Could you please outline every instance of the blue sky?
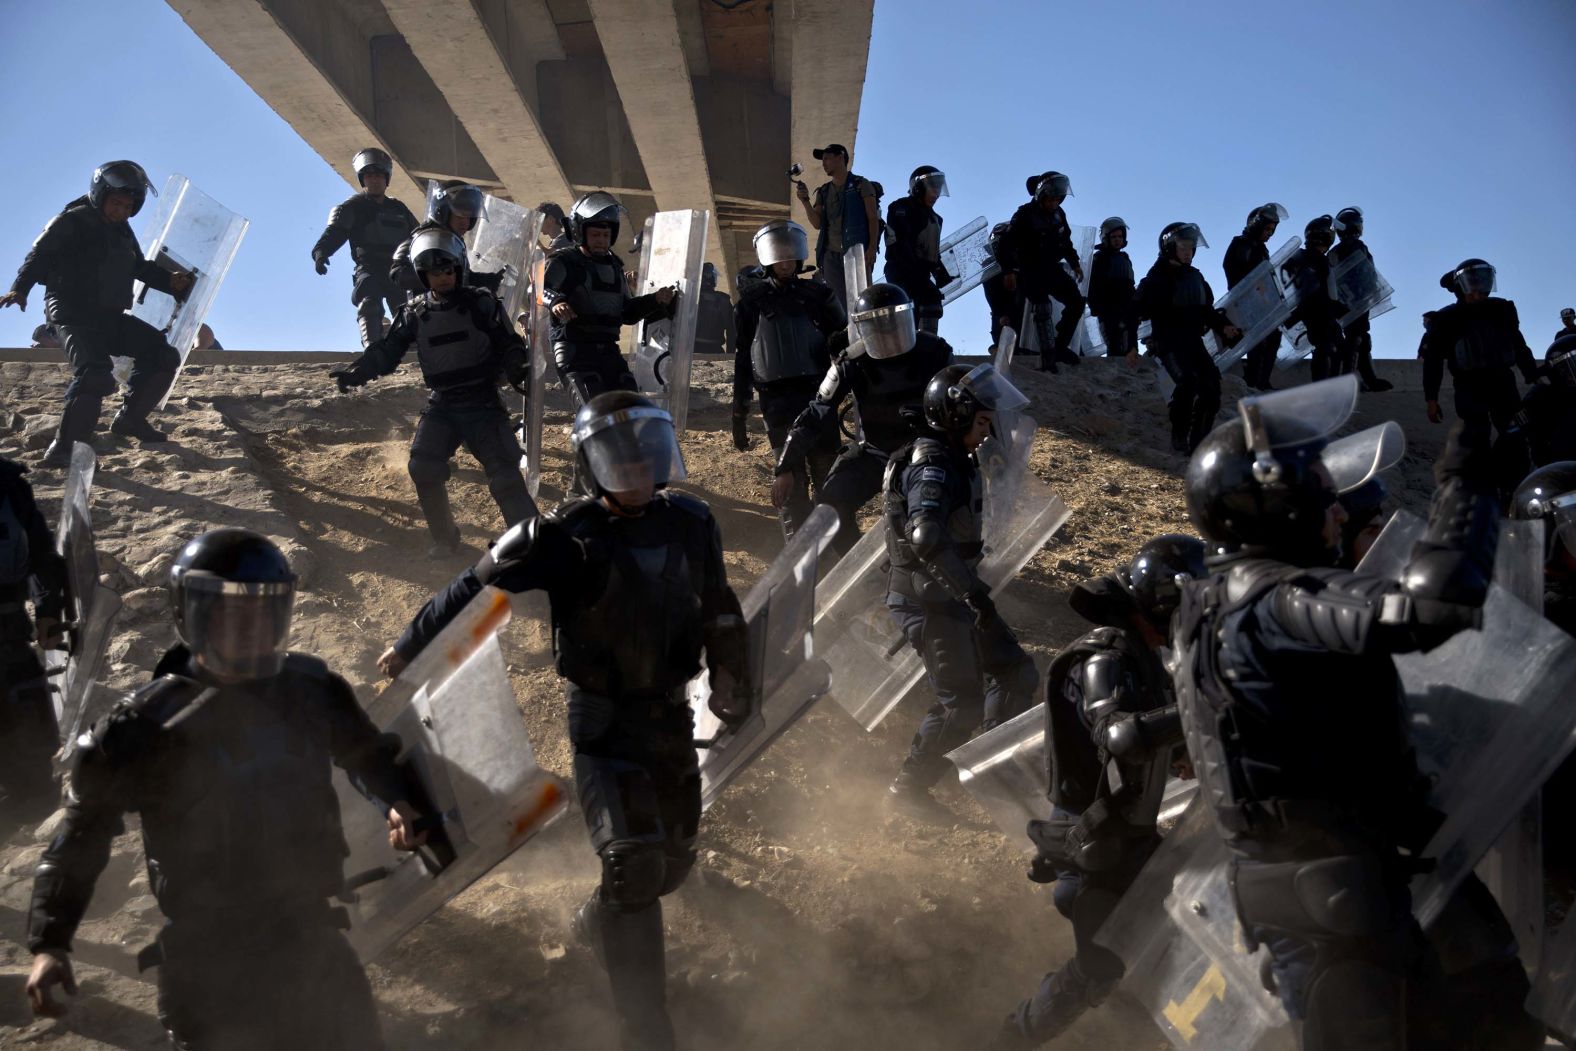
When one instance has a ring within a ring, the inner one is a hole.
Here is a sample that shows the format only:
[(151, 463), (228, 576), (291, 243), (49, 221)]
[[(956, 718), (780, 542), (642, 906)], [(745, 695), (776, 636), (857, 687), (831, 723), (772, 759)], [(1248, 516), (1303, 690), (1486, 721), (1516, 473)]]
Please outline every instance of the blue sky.
[[(1221, 293), (1220, 258), (1251, 206), (1277, 199), (1293, 213), (1276, 242), (1315, 215), (1357, 203), (1367, 212), (1367, 240), (1396, 291), (1397, 310), (1375, 322), (1376, 350), (1389, 356), (1415, 353), (1419, 313), (1443, 301), (1437, 277), (1465, 256), (1483, 256), (1498, 266), (1501, 293), (1517, 301), (1529, 341), (1540, 354), (1558, 325), (1558, 309), (1576, 303), (1576, 197), (1570, 186), (1576, 167), (1576, 4), (1563, 0), (1270, 4), (1208, 0), (1060, 4), (975, 0), (964, 7), (941, 0), (878, 0), (854, 167), (900, 194), (912, 167), (927, 162), (946, 169), (953, 194), (939, 208), (953, 228), (979, 215), (1003, 221), (1022, 200), (1025, 175), (1053, 167), (1071, 175), (1070, 219), (1090, 226), (1115, 213), (1129, 220), (1135, 267), (1148, 267), (1157, 230), (1173, 218), (1197, 221), (1210, 241), (1198, 264)], [(178, 171), (253, 222), (210, 320), (224, 344), (237, 349), (355, 349), (347, 259), (339, 256), (326, 279), (313, 274), (307, 254), (331, 207), (348, 187), (163, 4), (152, 0), (77, 0), (53, 5), (1, 0), (0, 95), (14, 102), (0, 126), (0, 155), (9, 159), (10, 207), (0, 213), (0, 266), (8, 279), (49, 216), (82, 191), (97, 162), (126, 155), (144, 164), (157, 182)], [(983, 350), (987, 325), (982, 295), (977, 291), (949, 310), (941, 332), (961, 348)], [(37, 292), (27, 312), (0, 311), (0, 346), (24, 345), (43, 308)]]

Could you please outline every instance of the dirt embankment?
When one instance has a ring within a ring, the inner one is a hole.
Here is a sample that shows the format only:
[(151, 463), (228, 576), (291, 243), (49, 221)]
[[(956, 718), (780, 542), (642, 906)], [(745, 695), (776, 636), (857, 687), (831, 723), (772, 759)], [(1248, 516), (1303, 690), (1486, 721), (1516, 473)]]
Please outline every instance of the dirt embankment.
[[(685, 1045), (697, 1049), (833, 1047), (885, 1051), (980, 1047), (1006, 1011), (1071, 952), (1071, 936), (1044, 889), (1024, 879), (1024, 860), (954, 782), (938, 793), (959, 815), (951, 826), (924, 826), (888, 813), (883, 798), (926, 700), (914, 695), (868, 735), (827, 698), (732, 787), (704, 819), (697, 872), (666, 904), (672, 1005)], [(108, 662), (111, 685), (132, 688), (173, 638), (163, 586), (168, 563), (182, 540), (215, 525), (245, 525), (280, 539), (304, 578), (293, 646), (321, 655), (369, 697), (377, 677), (373, 659), (427, 597), (467, 563), (426, 563), (427, 538), (405, 470), (406, 448), (424, 393), (410, 368), (353, 396), (336, 395), (321, 366), (209, 366), (187, 372), (161, 419), (177, 442), (140, 449), (104, 436), (93, 506), (105, 573), (127, 604)], [(603, 1047), (611, 1037), (603, 975), (569, 930), (569, 916), (598, 878), (578, 814), (572, 814), (405, 939), (371, 970), (392, 1048)], [(1001, 607), (1041, 666), (1084, 627), (1065, 605), (1066, 590), (1084, 576), (1116, 568), (1150, 534), (1187, 529), (1176, 458), (1150, 377), (1099, 359), (1055, 377), (1017, 368), (1040, 425), (1031, 466), (1071, 507), (1072, 518), (1008, 591)], [(77, 947), (82, 991), (64, 1020), (30, 1024), (21, 990), (29, 961), (19, 939), (40, 842), (31, 829), (0, 845), (0, 1046), (162, 1048), (151, 986), (120, 972), (159, 923), (133, 832), (120, 839)], [(697, 366), (684, 487), (708, 501), (720, 519), (735, 587), (743, 593), (781, 546), (766, 498), (772, 463), (757, 419), (750, 453), (735, 452), (728, 435), (729, 368), (706, 361)], [(571, 762), (540, 602), (524, 602), (504, 641), (515, 689), (542, 765), (566, 775)], [(0, 363), (0, 453), (35, 461), (54, 428), (66, 371), (58, 365)], [(1388, 362), (1398, 391), (1364, 399), (1361, 423), (1399, 417), (1418, 444), (1391, 485), (1402, 505), (1425, 507), (1440, 431), (1423, 422), (1415, 372)], [(1151, 1049), (1165, 1044), (1148, 1019), (1116, 1003), (1085, 1018), (1059, 1046)], [(473, 559), (500, 526), (484, 477), (463, 452), (449, 488)], [(543, 504), (555, 503), (567, 478), (566, 401), (550, 411)], [(31, 477), (51, 516), (59, 498), (59, 475), (38, 471)], [(1228, 407), (1243, 387), (1227, 377)]]

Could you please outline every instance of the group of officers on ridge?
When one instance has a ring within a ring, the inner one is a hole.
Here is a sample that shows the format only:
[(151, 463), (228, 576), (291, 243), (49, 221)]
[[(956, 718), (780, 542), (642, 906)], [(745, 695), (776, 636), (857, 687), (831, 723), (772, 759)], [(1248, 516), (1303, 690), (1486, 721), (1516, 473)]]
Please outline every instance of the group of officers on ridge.
[[(1322, 458), (1355, 403), (1355, 375), (1247, 397), (1229, 422), (1191, 415), (1185, 497), (1198, 536), (1148, 539), (1122, 572), (1081, 583), (1069, 601), (1095, 628), (1059, 652), (1044, 683), (979, 577), (984, 545), (980, 450), (1029, 399), (990, 364), (958, 364), (901, 286), (873, 283), (844, 311), (831, 286), (805, 279), (809, 239), (797, 224), (779, 220), (755, 235), (761, 279), (740, 293), (733, 440), (748, 447), (745, 413), (756, 392), (778, 461), (771, 497), (790, 536), (817, 499), (838, 510), (837, 555), (858, 539), (857, 509), (881, 493), (890, 616), (923, 660), (934, 696), (891, 788), (895, 802), (922, 818), (941, 807), (928, 792), (947, 770), (947, 751), (1040, 702), (1046, 713), (1052, 817), (1029, 828), (1040, 853), (1031, 870), (1072, 924), (1077, 951), (987, 1038), (1000, 1048), (1040, 1046), (1114, 989), (1124, 964), (1093, 937), (1158, 844), (1156, 800), (1167, 776), (1195, 771), (1226, 845), (1244, 940), (1269, 947), (1272, 983), (1309, 1051), (1422, 1047), (1538, 1047), (1543, 1029), (1522, 1009), (1528, 986), (1509, 925), (1474, 878), (1426, 936), (1413, 918), (1407, 885), (1438, 822), (1406, 734), (1394, 654), (1430, 650), (1482, 621), (1502, 513), (1548, 519), (1550, 587), (1570, 586), (1576, 554), (1556, 520), (1576, 486), (1576, 462), (1550, 462), (1506, 489), (1508, 419), (1464, 417), (1439, 460), (1428, 531), (1396, 578), (1356, 572), (1358, 531), (1376, 523), (1383, 483)], [(671, 312), (675, 290), (632, 296), (613, 245), (622, 210), (605, 192), (576, 201), (542, 281), (555, 363), (578, 403), (571, 433), (576, 492), (544, 515), (526, 493), (498, 383), (520, 384), (531, 352), (467, 258), (459, 222), (475, 199), (450, 191), (403, 249), (380, 201), (386, 156), (357, 171), (369, 192), (338, 208), (330, 231), (377, 241), (414, 276), (386, 335), (365, 310), (366, 352), (331, 373), (343, 391), (393, 371), (411, 346), (432, 393), (412, 443), (410, 472), (437, 545), (458, 545), (442, 484), (460, 442), (482, 460), (508, 531), (419, 610), (377, 664), (397, 676), (485, 586), (550, 596), (556, 666), (565, 683), (576, 787), (602, 877), (574, 924), (607, 971), (624, 1047), (675, 1047), (666, 1003), (662, 903), (693, 867), (702, 799), (686, 684), (705, 669), (715, 715), (734, 726), (752, 713), (747, 627), (726, 573), (720, 527), (704, 502), (670, 489), (686, 472), (670, 415), (637, 392), (616, 343), (621, 326)], [(287, 651), (297, 578), (276, 546), (252, 531), (220, 528), (184, 544), (170, 570), (171, 611), (179, 639), (143, 685), (77, 742), (64, 818), (38, 866), (26, 941), (35, 958), (26, 993), (39, 1013), (58, 1011), (55, 988), (75, 992), (71, 945), (126, 812), (138, 813), (151, 884), (167, 923), (158, 940), (160, 1015), (179, 1048), (382, 1047), (368, 980), (341, 933), (345, 843), (329, 769), (338, 764), (386, 817), (391, 846), (415, 850), (441, 815), (423, 814), (395, 737), (372, 726), (345, 681), (316, 658)], [(127, 224), (151, 187), (136, 164), (112, 162), (43, 234), (5, 303), (44, 283), (75, 374), (55, 449), (91, 438), (111, 351), (139, 358), (120, 431), (139, 438), (169, 348), (123, 311), (146, 267)], [(62, 646), (66, 573), (19, 465), (0, 460), (0, 655), (4, 801), (15, 820), (35, 820), (57, 802), (48, 764), (58, 738), (43, 671), (29, 642)], [(1461, 375), (1524, 350), (1487, 265), (1471, 260), (1446, 277), (1458, 300), (1432, 318), (1426, 348)], [(1198, 228), (1174, 223), (1162, 235), (1156, 331), (1229, 331), (1190, 265)], [(1576, 336), (1560, 336), (1536, 374), (1565, 406), (1576, 383)], [(374, 257), (357, 248), (358, 294), (381, 295)], [(1065, 177), (1050, 173), (1035, 186), (1033, 208), (1066, 196)], [(852, 395), (859, 438), (839, 447), (840, 406)], [(1569, 797), (1548, 798), (1550, 828), (1569, 822)], [(914, 185), (929, 206), (937, 184), (924, 172)]]

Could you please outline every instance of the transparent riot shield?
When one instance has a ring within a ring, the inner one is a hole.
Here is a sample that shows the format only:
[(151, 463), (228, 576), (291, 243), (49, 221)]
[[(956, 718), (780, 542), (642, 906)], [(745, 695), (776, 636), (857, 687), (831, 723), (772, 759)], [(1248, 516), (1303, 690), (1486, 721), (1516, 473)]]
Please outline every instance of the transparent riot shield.
[(1265, 990), (1258, 976), (1258, 957), (1246, 953), (1226, 877), (1227, 853), (1203, 798), (1194, 796), (1174, 828), (1164, 839), (1094, 938), (1096, 942), (1120, 956), (1126, 968), (1121, 990), (1144, 1007), (1176, 1048), (1228, 1051), (1289, 1051), (1296, 1042), (1278, 998)]
[(529, 491), (535, 499), (540, 490), (543, 450), (543, 423), (545, 411), (546, 385), (553, 352), (549, 330), (550, 314), (540, 295), (546, 266), (546, 253), (539, 247), (533, 247), (529, 266), (530, 286), (525, 296), (525, 337), (528, 345), (531, 369), (529, 394), (524, 398), (521, 443), (525, 450), (523, 466)]
[[(909, 646), (886, 607), (887, 577), (884, 525), (869, 531), (835, 566), (818, 588), (815, 630), (823, 658), (833, 670), (833, 696), (866, 730), (873, 730), (920, 679), (924, 670), (920, 656)], [(985, 552), (977, 573), (997, 596), (1069, 516), (1063, 501), (1027, 470), (1028, 442), (1013, 442), (1012, 458), (1023, 457), (1021, 466), (1008, 459), (997, 481), (986, 475)], [(1018, 434), (1025, 425), (1032, 436), (1033, 418), (1019, 415)], [(981, 463), (997, 459), (987, 453)]]
[(642, 243), (640, 295), (677, 285), (679, 293), (673, 316), (667, 323), (643, 324), (636, 344), (634, 372), (642, 392), (670, 412), (676, 433), (683, 435), (687, 425), (690, 376), (710, 216), (709, 210), (680, 210), (657, 212), (647, 222)]
[(1372, 316), (1380, 304), (1389, 299), (1395, 291), (1377, 270), (1371, 255), (1365, 250), (1347, 259), (1357, 261), (1352, 267), (1340, 267), (1341, 272), (1336, 281), (1337, 298), (1347, 309), (1340, 322), (1343, 329), (1350, 325), (1365, 313)]
[(991, 228), (985, 217), (980, 216), (944, 238), (940, 246), (941, 263), (954, 280), (941, 287), (943, 304), (950, 304), (999, 273), (1000, 268), (990, 250), (989, 240)]
[(687, 692), (694, 713), (701, 774), (703, 807), (709, 807), (728, 784), (828, 691), (831, 684), (829, 667), (817, 657), (812, 627), (819, 559), (838, 531), (836, 511), (824, 505), (815, 510), (741, 604), (749, 635), (750, 685), (755, 701), (749, 718), (736, 729), (728, 730), (709, 709), (709, 674), (704, 670), (690, 683)]
[[(179, 301), (137, 282), (131, 313), (160, 331), (185, 363), (249, 225), (249, 220), (233, 213), (179, 175), (171, 175), (157, 199), (156, 209), (148, 225), (143, 247), (145, 257), (167, 271), (189, 274), (194, 283)], [(115, 375), (123, 385), (129, 382), (131, 360), (117, 357)], [(168, 390), (158, 406), (162, 409), (169, 396)]]
[(75, 442), (55, 535), (57, 550), (67, 565), (68, 620), (72, 625), (68, 651), (46, 650), (44, 656), (64, 751), (68, 758), (80, 733), (96, 715), (101, 701), (107, 702), (108, 694), (97, 682), (122, 602), (117, 592), (101, 584), (89, 498), (96, 469), (96, 454), (88, 444)]
[(385, 815), (358, 793), (341, 771), (334, 774), (350, 854), (345, 866), (346, 882), (340, 897), (351, 917), (350, 941), (363, 961), (372, 959), (538, 833), (566, 810), (569, 794), (560, 779), (538, 767), (509, 680), (496, 632), (509, 618), (508, 595), (491, 587), (484, 589), (367, 710), (379, 729), (398, 734), (402, 741), (401, 764), (414, 796), (412, 803), (429, 825), (427, 845), (414, 853), (398, 852), (388, 846)]
[(500, 274), (497, 295), (511, 323), (515, 323), (520, 315), (529, 289), (529, 261), (539, 239), (543, 217), (541, 212), (489, 195), (485, 198), (485, 212), (469, 235), (468, 265), (473, 273)]
[(1250, 350), (1278, 333), (1281, 326), (1296, 308), (1298, 296), (1294, 288), (1283, 286), (1276, 276), (1280, 267), (1300, 247), (1301, 239), (1293, 236), (1271, 255), (1216, 301), (1216, 308), (1225, 312), (1233, 325), (1242, 331), (1242, 337), (1229, 347), (1222, 345), (1213, 332), (1205, 335), (1205, 343), (1220, 370), (1227, 369)]
[(1017, 341), (1017, 335), (1013, 327), (1003, 325), (993, 356), (993, 363), (996, 370), (1004, 375), (1010, 375), (1011, 364), (1016, 351)]
[[(1299, 321), (1288, 328), (1277, 356), (1278, 366), (1283, 367), (1293, 364), (1311, 354), (1313, 347), (1307, 335), (1305, 325)], [(1359, 254), (1354, 254), (1331, 268), (1331, 286), (1339, 290), (1351, 274), (1361, 266), (1365, 257)], [(1278, 264), (1276, 271), (1277, 279), (1290, 295), (1291, 287), (1288, 277)]]

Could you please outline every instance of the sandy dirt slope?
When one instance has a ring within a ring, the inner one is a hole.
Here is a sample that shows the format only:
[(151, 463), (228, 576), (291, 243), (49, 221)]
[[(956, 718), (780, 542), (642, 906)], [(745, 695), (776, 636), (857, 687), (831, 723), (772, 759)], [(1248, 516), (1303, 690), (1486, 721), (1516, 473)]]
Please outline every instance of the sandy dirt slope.
[[(950, 825), (926, 826), (890, 814), (883, 798), (926, 700), (911, 695), (870, 735), (828, 698), (778, 743), (705, 817), (696, 873), (666, 904), (673, 1011), (686, 1045), (697, 1049), (830, 1047), (882, 1051), (980, 1047), (1005, 1012), (1072, 949), (1069, 930), (1051, 908), (1048, 890), (1024, 880), (1025, 861), (953, 781), (938, 791), (958, 816)], [(367, 698), (375, 688), (374, 658), (426, 597), (477, 556), (501, 525), (477, 465), (462, 452), (450, 490), (471, 553), (442, 565), (423, 560), (427, 539), (404, 467), (408, 440), (425, 394), (411, 368), (351, 396), (338, 396), (320, 365), (198, 368), (187, 372), (158, 423), (174, 430), (175, 444), (137, 448), (104, 434), (93, 504), (106, 573), (128, 606), (110, 653), (110, 684), (132, 688), (173, 638), (162, 581), (180, 541), (215, 525), (247, 525), (280, 539), (305, 579), (293, 646), (322, 655)], [(371, 969), (393, 1048), (599, 1047), (610, 1039), (603, 975), (569, 930), (569, 915), (593, 888), (598, 867), (574, 812), (412, 934)], [(1167, 452), (1163, 412), (1149, 376), (1101, 359), (1051, 378), (1030, 369), (1015, 371), (1042, 425), (1031, 465), (1070, 505), (1073, 517), (1009, 590), (1001, 607), (1041, 666), (1083, 627), (1065, 605), (1066, 590), (1084, 576), (1116, 568), (1147, 535), (1186, 528), (1177, 457)], [(150, 985), (129, 976), (130, 958), (159, 924), (133, 833), (120, 839), (78, 946), (83, 991), (64, 1020), (31, 1024), (20, 992), (29, 960), (20, 942), (32, 870), (48, 832), (22, 829), (0, 847), (0, 1046), (161, 1048)], [(766, 500), (772, 464), (757, 418), (751, 452), (734, 452), (727, 431), (730, 366), (701, 362), (685, 446), (692, 492), (710, 502), (722, 525), (731, 576), (741, 595), (781, 546)], [(504, 642), (518, 699), (543, 766), (567, 775), (570, 756), (540, 601), (522, 601)], [(60, 365), (0, 363), (0, 452), (34, 462), (51, 436), (66, 375)], [(1401, 504), (1423, 509), (1442, 428), (1428, 428), (1411, 363), (1384, 363), (1399, 389), (1364, 400), (1361, 423), (1400, 417), (1417, 444), (1392, 485)], [(1164, 1041), (1146, 1018), (1116, 1001), (1085, 1019), (1058, 1046), (1159, 1049)], [(553, 395), (543, 503), (555, 503), (567, 478), (567, 402)], [(50, 516), (59, 502), (60, 476), (40, 471), (31, 476)], [(1243, 387), (1227, 377), (1228, 409)]]

